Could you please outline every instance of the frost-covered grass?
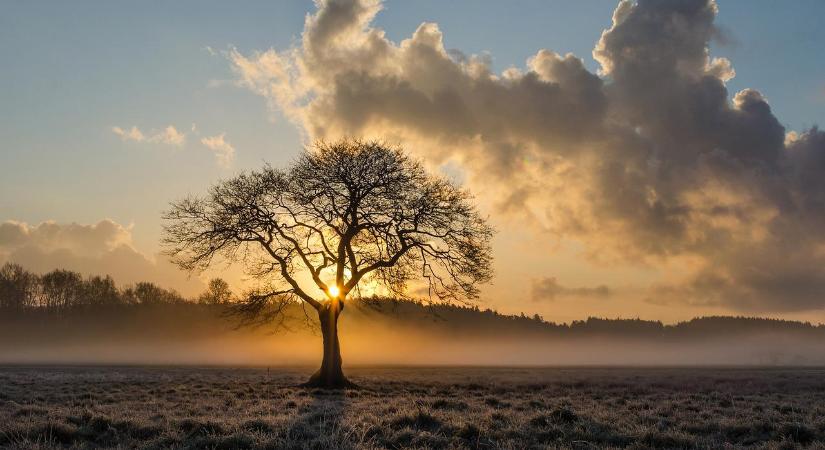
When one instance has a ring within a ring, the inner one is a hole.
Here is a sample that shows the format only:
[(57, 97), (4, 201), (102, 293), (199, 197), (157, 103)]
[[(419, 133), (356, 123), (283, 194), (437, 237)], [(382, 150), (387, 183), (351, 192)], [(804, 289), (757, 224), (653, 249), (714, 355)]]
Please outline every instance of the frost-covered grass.
[(265, 448), (279, 449), (332, 448), (731, 448), (825, 448), (825, 369), (614, 369), (350, 368), (347, 373), (361, 388), (342, 392), (303, 389), (295, 386), (307, 377), (308, 371), (293, 369), (148, 368), (101, 367), (53, 368), (0, 367), (0, 447), (16, 449), (45, 448), (211, 448), (220, 449)]

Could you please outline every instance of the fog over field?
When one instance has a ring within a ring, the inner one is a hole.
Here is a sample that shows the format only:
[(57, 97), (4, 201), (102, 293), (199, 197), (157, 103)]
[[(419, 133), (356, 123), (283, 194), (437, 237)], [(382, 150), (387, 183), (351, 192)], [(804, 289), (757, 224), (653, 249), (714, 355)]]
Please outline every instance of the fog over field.
[[(543, 365), (818, 365), (825, 364), (825, 328), (796, 322), (735, 318), (705, 318), (668, 326), (649, 321), (592, 319), (561, 326), (534, 318), (500, 315), (490, 311), (442, 305), (428, 306), (411, 302), (390, 302), (378, 304), (353, 303), (341, 319), (341, 343), (345, 366), (364, 365), (482, 365), (486, 366)], [(321, 353), (321, 337), (299, 306), (292, 309), (285, 323), (239, 328), (237, 319), (224, 316), (222, 306), (182, 304), (174, 305), (138, 305), (71, 311), (60, 314), (37, 311), (0, 316), (0, 363), (37, 364), (145, 364), (296, 366), (316, 365)]]

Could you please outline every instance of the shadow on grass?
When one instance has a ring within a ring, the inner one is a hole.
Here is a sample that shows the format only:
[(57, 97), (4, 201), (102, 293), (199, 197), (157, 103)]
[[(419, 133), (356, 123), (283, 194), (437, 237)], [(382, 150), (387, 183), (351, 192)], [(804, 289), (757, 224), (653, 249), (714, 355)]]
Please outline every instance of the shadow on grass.
[(345, 390), (307, 389), (306, 393), (310, 398), (309, 402), (299, 407), (293, 418), (279, 437), (279, 442), (274, 442), (276, 448), (297, 449), (336, 449), (351, 448), (351, 442), (347, 438), (343, 420), (347, 412), (350, 401)]

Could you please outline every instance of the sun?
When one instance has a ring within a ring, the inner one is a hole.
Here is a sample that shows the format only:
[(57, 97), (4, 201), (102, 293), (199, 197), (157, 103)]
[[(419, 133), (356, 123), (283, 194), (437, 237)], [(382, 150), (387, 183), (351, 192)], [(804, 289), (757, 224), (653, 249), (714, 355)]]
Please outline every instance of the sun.
[(333, 285), (328, 288), (328, 293), (331, 297), (336, 298), (340, 293), (338, 286), (334, 285)]

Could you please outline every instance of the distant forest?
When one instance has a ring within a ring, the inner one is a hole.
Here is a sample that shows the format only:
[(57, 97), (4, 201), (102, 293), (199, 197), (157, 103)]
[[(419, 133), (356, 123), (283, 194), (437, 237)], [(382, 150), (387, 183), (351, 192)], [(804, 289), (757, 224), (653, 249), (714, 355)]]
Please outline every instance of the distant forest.
[(197, 298), (187, 299), (174, 290), (165, 289), (150, 282), (139, 282), (134, 285), (118, 288), (111, 276), (91, 276), (84, 278), (80, 273), (59, 269), (40, 275), (28, 271), (18, 264), (6, 263), (0, 267), (0, 310), (7, 312), (12, 311), (37, 310), (55, 312), (94, 307), (105, 307), (131, 305), (181, 304), (188, 303), (218, 304), (232, 302), (233, 296), (225, 280), (218, 278), (211, 280), (207, 290)]
[[(619, 335), (626, 338), (705, 338), (723, 335), (773, 332), (811, 337), (825, 337), (825, 326), (803, 322), (764, 318), (717, 316), (696, 318), (670, 325), (655, 320), (590, 318), (563, 325), (548, 321), (538, 315), (506, 315), (490, 309), (481, 309), (477, 306), (381, 298), (366, 298), (353, 304), (355, 310), (348, 313), (357, 317), (379, 314), (385, 320), (415, 325), (419, 323), (425, 328), (433, 326), (467, 332), (504, 331), (509, 329), (520, 334), (550, 334), (570, 337), (593, 335)], [(64, 317), (68, 318), (100, 314), (122, 316), (139, 315), (140, 311), (150, 309), (156, 313), (165, 307), (168, 315), (186, 317), (190, 320), (193, 316), (213, 318), (223, 316), (237, 298), (225, 281), (219, 278), (212, 279), (204, 292), (194, 298), (187, 298), (173, 290), (165, 289), (150, 282), (141, 282), (119, 288), (110, 276), (84, 276), (73, 271), (57, 270), (40, 275), (28, 271), (17, 264), (7, 263), (0, 267), (0, 322), (34, 316)], [(303, 314), (298, 304), (286, 315), (293, 320), (312, 320)]]

